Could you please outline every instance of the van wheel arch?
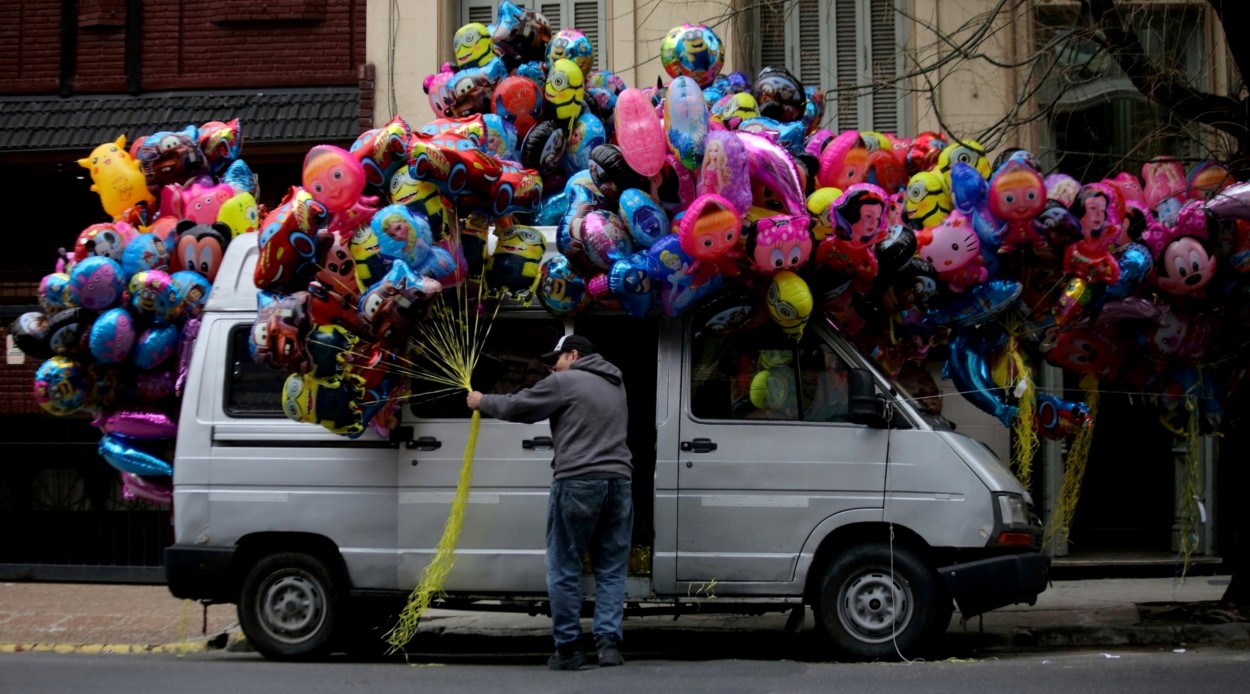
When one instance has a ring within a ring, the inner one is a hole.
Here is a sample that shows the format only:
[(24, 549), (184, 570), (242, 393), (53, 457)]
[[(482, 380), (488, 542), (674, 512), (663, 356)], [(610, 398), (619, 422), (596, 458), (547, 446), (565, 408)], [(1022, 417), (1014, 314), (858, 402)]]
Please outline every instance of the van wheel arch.
[(338, 584), (345, 592), (351, 588), (350, 578), (344, 561), (337, 545), (327, 537), (311, 533), (283, 532), (261, 532), (244, 536), (238, 540), (230, 571), (230, 593), (235, 603), (239, 602), (243, 584), (248, 574), (256, 564), (269, 555), (285, 552), (305, 553), (319, 559), (335, 577)]

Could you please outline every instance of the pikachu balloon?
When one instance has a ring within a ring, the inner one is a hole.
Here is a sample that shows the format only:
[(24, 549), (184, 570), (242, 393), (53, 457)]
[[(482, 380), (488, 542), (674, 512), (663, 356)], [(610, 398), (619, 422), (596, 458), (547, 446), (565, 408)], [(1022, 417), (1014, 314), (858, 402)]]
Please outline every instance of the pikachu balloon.
[(89, 157), (78, 160), (79, 165), (90, 170), (93, 183), (90, 189), (99, 194), (103, 208), (115, 221), (124, 217), (126, 210), (142, 202), (154, 205), (156, 201), (149, 191), (145, 177), (138, 164), (127, 151), (125, 135), (121, 135), (116, 141), (97, 146)]

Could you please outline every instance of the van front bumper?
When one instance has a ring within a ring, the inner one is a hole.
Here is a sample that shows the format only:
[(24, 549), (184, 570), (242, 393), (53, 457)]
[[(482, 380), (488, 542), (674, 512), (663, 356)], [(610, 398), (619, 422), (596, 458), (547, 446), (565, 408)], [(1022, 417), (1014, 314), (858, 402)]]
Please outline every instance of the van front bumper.
[(995, 557), (946, 567), (938, 569), (959, 608), (962, 617), (966, 618), (1012, 604), (1021, 603), (1034, 604), (1038, 595), (1046, 589), (1051, 558), (1034, 552)]
[(238, 586), (231, 576), (231, 566), (236, 547), (218, 547), (175, 545), (166, 548), (164, 555), (167, 585), (171, 593), (178, 598), (223, 603), (237, 601)]

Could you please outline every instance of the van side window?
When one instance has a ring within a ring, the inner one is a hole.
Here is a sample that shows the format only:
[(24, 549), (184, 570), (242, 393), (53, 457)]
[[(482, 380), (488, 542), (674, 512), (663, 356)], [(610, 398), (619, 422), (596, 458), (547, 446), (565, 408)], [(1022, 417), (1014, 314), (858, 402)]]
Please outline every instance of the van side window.
[[(473, 375), (472, 381), (474, 388), (488, 394), (511, 394), (532, 386), (550, 373), (539, 357), (551, 349), (565, 331), (563, 322), (536, 312), (534, 317), (500, 315), (495, 317)], [(412, 393), (408, 398), (412, 415), (428, 419), (469, 418), (472, 414), (465, 404), (465, 393), (462, 389), (448, 394), (447, 386), (419, 378), (412, 378)], [(431, 366), (417, 357), (418, 371), (431, 371)]]
[(694, 418), (709, 419), (828, 422), (846, 421), (849, 405), (847, 382), (848, 366), (815, 331), (808, 331), (798, 344), (769, 325), (728, 336), (706, 330), (693, 335), (690, 376), (691, 410)]
[(281, 402), (281, 393), (287, 374), (269, 369), (258, 364), (252, 359), (249, 349), (250, 322), (232, 327), (229, 334), (229, 352), (226, 363), (231, 366), (226, 376), (224, 399), (224, 410), (227, 415), (233, 417), (284, 417)]

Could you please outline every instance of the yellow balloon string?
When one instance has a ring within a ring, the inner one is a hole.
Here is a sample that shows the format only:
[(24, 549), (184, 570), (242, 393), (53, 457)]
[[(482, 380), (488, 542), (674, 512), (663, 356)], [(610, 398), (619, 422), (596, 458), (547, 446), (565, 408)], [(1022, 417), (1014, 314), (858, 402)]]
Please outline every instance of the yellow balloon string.
[(1039, 439), (1036, 429), (1036, 392), (1031, 370), (1026, 362), (1014, 330), (1016, 326), (1011, 326), (1012, 331), (1003, 354), (994, 365), (991, 377), (998, 386), (1012, 391), (1014, 382), (1022, 382), (1024, 386), (1017, 407), (1017, 414), (1013, 424), (1013, 463), (1018, 480), (1027, 489), (1031, 483), (1032, 463), (1039, 446)]
[(470, 489), (474, 454), (481, 419), (480, 412), (475, 410), (472, 416), (456, 491), (444, 529), (431, 562), (425, 568), (420, 581), (409, 597), (408, 603), (399, 616), (398, 623), (385, 637), (389, 645), (388, 654), (400, 652), (416, 634), (420, 620), (427, 610), (433, 597), (440, 594), (454, 563), (454, 552), (462, 526)]
[(1097, 378), (1092, 374), (1086, 374), (1079, 385), (1087, 392), (1085, 402), (1089, 412), (1088, 423), (1076, 436), (1067, 453), (1062, 484), (1051, 515), (1044, 533), (1043, 544), (1058, 543), (1066, 544), (1086, 469), (1099, 405), (1100, 395)]

